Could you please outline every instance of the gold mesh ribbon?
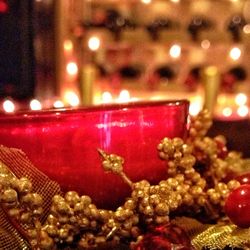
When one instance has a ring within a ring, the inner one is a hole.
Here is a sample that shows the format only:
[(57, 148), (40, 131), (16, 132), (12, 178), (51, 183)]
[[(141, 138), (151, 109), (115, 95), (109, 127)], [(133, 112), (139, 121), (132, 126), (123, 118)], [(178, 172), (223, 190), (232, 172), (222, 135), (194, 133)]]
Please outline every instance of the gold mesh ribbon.
[[(8, 148), (4, 146), (0, 146), (0, 164), (2, 163), (7, 166), (10, 171), (18, 178), (25, 177), (29, 178), (32, 183), (33, 191), (43, 196), (43, 207), (44, 211), (42, 217), (40, 218), (42, 223), (44, 222), (47, 217), (50, 210), (52, 198), (55, 195), (61, 193), (60, 186), (55, 182), (51, 180), (34, 166), (27, 157), (21, 150), (13, 148)], [(9, 219), (2, 207), (0, 207), (0, 249), (8, 250), (19, 249), (30, 249), (29, 245), (23, 238), (16, 226)]]
[(215, 250), (221, 250), (226, 247), (246, 249), (250, 249), (248, 247), (250, 244), (250, 229), (243, 229), (239, 228), (235, 225), (231, 224), (221, 224), (219, 223), (215, 225), (211, 225), (203, 224), (193, 218), (181, 217), (173, 220), (173, 223), (183, 228), (187, 232), (189, 236), (192, 240), (191, 242), (195, 249), (200, 250), (204, 249)]

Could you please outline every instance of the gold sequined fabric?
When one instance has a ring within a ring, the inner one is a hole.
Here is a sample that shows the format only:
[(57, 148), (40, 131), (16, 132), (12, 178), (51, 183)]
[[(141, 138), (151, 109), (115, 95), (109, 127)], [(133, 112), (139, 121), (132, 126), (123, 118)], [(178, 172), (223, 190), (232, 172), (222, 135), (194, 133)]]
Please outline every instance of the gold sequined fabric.
[(231, 224), (226, 224), (218, 223), (214, 225), (203, 224), (195, 219), (191, 218), (184, 217), (180, 217), (173, 220), (173, 223), (184, 228), (192, 240), (191, 242), (195, 249), (200, 250), (204, 249), (215, 250), (221, 250), (227, 247), (234, 248), (246, 249), (250, 249), (247, 247), (250, 246), (250, 228), (246, 229), (239, 228), (235, 225)]

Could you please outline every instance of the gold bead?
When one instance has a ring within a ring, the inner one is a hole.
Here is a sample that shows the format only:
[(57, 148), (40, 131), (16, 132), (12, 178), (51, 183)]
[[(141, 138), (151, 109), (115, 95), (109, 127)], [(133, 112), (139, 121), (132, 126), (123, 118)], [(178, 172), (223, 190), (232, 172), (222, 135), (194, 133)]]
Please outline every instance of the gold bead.
[(131, 199), (129, 199), (125, 202), (124, 207), (127, 209), (131, 209), (131, 210), (135, 209), (136, 205), (136, 203)]
[(45, 229), (47, 233), (52, 237), (56, 237), (58, 233), (58, 228), (54, 225), (46, 225), (44, 229), (44, 231)]
[(12, 218), (17, 218), (17, 220), (20, 216), (20, 212), (21, 212), (19, 208), (11, 208), (13, 209), (9, 209), (8, 212), (9, 216), (14, 217)]
[(63, 216), (59, 216), (58, 219), (59, 223), (64, 224), (68, 223), (69, 221), (69, 217), (66, 215), (61, 215)]
[(169, 208), (167, 204), (165, 203), (160, 203), (156, 206), (155, 210), (158, 215), (163, 216), (163, 215), (165, 216), (169, 214)]
[(57, 208), (57, 212), (61, 214), (69, 214), (70, 210), (70, 206), (64, 201), (60, 201), (59, 203), (58, 201), (56, 208)]
[(67, 238), (69, 233), (68, 229), (64, 228), (60, 228), (58, 231), (59, 238), (62, 239), (66, 239)]
[(13, 189), (7, 189), (3, 191), (0, 195), (0, 201), (4, 203), (13, 203), (17, 202), (18, 196), (17, 192)]
[(158, 224), (161, 224), (169, 222), (169, 217), (167, 216), (156, 216), (155, 222)]
[(90, 223), (88, 218), (84, 217), (82, 218), (78, 221), (78, 222), (80, 226), (80, 227), (85, 228), (89, 227), (89, 225)]
[(66, 193), (65, 196), (65, 201), (72, 207), (74, 207), (76, 203), (77, 204), (80, 200), (80, 198), (77, 192), (73, 191), (70, 191)]
[(213, 193), (209, 196), (209, 197), (212, 203), (214, 204), (218, 204), (220, 201), (221, 196), (219, 195), (221, 194), (215, 192)]
[(22, 179), (21, 177), (17, 183), (18, 184), (17, 187), (18, 192), (23, 193), (28, 193), (32, 191), (32, 184), (28, 178), (26, 177), (22, 177)]
[(32, 207), (37, 207), (42, 206), (43, 202), (42, 196), (36, 193), (31, 194), (32, 198), (31, 196), (32, 201), (31, 199), (32, 205)]
[(24, 212), (23, 214), (22, 212), (20, 219), (21, 223), (30, 223), (32, 219), (32, 214), (29, 212)]
[(48, 225), (49, 224), (56, 224), (58, 221), (58, 219), (54, 216), (50, 214), (49, 215), (47, 218)]
[(235, 189), (240, 186), (240, 182), (239, 182), (236, 180), (230, 180), (227, 184), (227, 186), (230, 191)]
[(154, 212), (153, 208), (152, 207), (148, 205), (148, 206), (145, 207), (142, 212), (146, 215), (149, 216), (153, 216)]

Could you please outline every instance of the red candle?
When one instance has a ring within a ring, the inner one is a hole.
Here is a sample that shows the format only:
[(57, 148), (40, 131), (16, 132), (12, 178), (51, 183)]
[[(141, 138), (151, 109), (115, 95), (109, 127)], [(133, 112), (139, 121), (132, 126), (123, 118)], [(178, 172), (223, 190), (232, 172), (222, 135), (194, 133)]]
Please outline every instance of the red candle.
[(128, 186), (124, 183), (120, 177), (110, 173), (105, 173), (101, 165), (101, 159), (96, 149), (101, 149), (109, 153), (117, 154), (125, 158), (124, 171), (134, 181), (145, 179), (155, 183), (166, 177), (166, 165), (158, 158), (157, 146), (163, 137), (184, 137), (186, 133), (186, 125), (188, 113), (188, 101), (183, 100), (179, 101), (168, 101), (101, 106), (81, 109), (41, 111), (11, 114), (4, 114), (0, 116), (0, 144), (10, 147), (15, 147), (23, 150), (38, 169), (60, 184), (63, 191), (74, 190), (90, 196), (97, 205), (104, 208), (114, 207), (122, 203), (130, 191)]

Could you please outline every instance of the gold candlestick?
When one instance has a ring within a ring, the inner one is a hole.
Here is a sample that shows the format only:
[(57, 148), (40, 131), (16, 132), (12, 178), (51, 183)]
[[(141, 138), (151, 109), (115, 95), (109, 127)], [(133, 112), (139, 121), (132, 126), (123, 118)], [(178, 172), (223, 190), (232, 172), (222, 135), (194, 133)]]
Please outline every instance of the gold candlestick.
[(215, 104), (216, 104), (218, 92), (220, 84), (220, 77), (218, 68), (214, 66), (209, 66), (205, 68), (202, 75), (204, 86), (204, 108), (208, 110), (212, 115), (214, 108)]
[(88, 64), (83, 66), (80, 77), (80, 81), (81, 99), (82, 105), (87, 106), (89, 106), (93, 104), (93, 97), (94, 91), (93, 91), (95, 79), (96, 79), (96, 70), (95, 66), (91, 64)]

